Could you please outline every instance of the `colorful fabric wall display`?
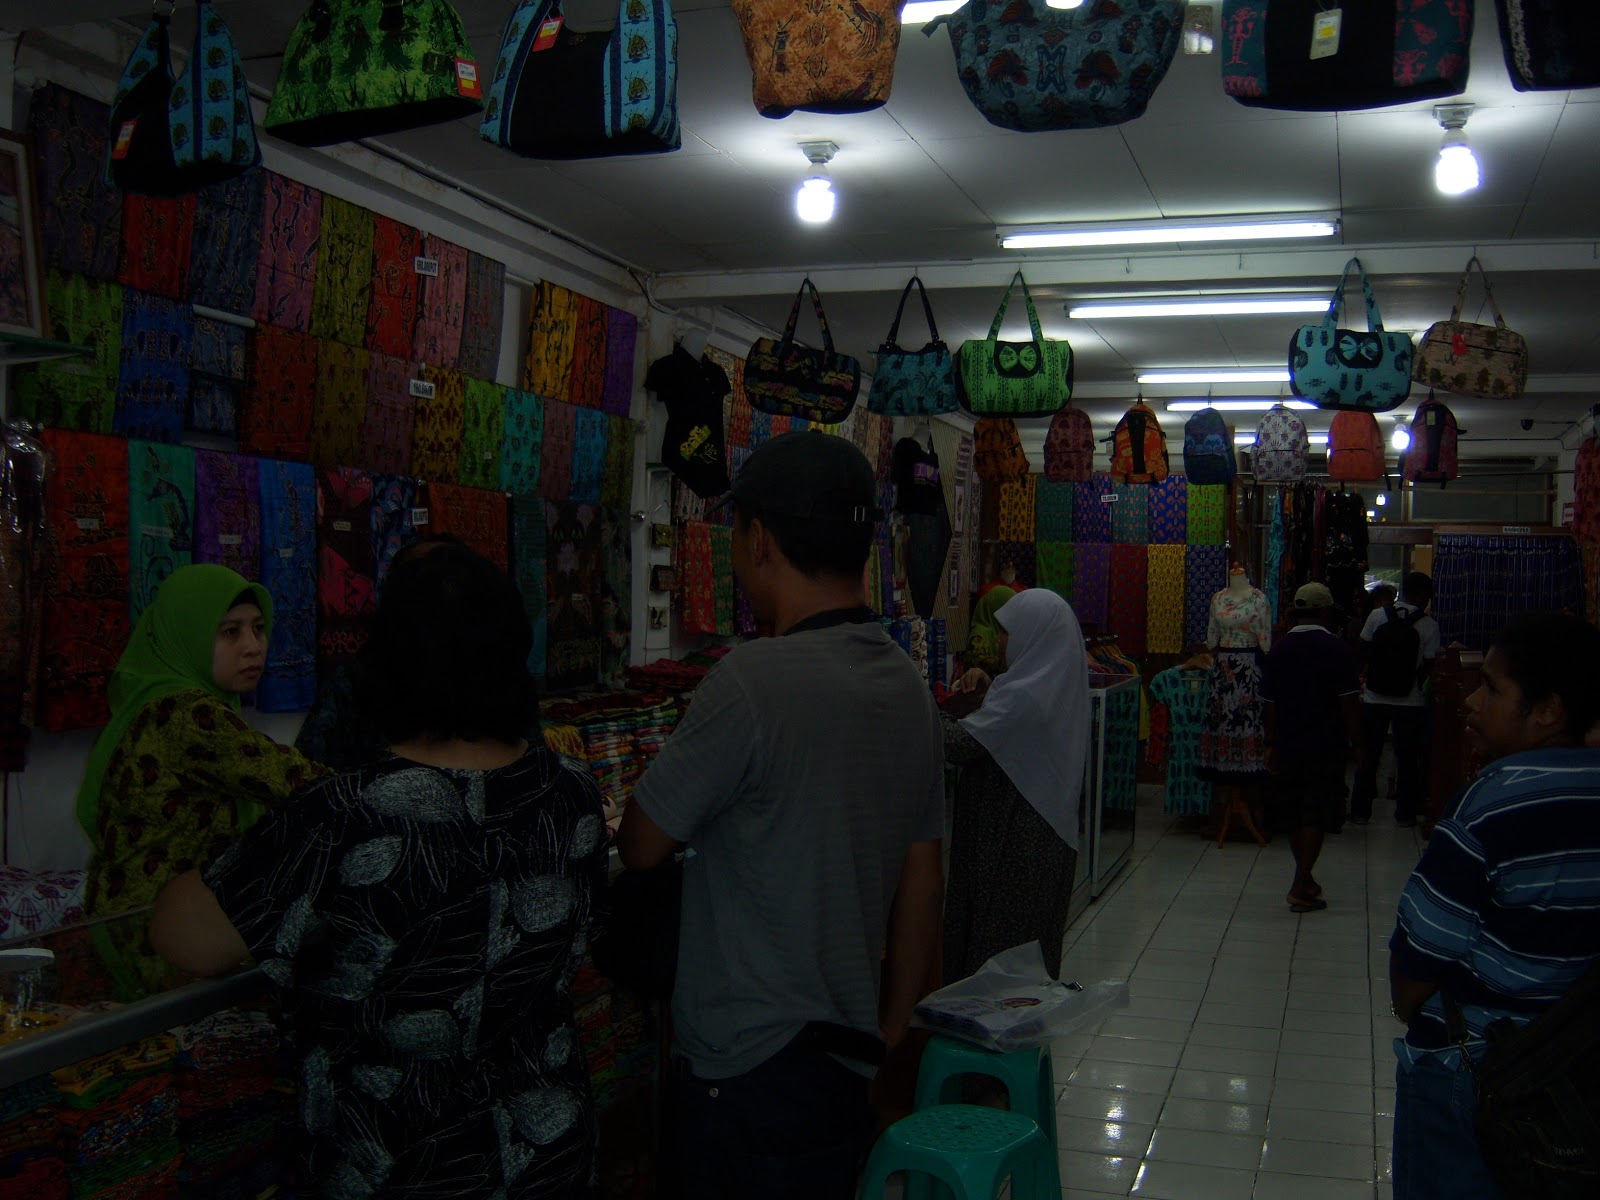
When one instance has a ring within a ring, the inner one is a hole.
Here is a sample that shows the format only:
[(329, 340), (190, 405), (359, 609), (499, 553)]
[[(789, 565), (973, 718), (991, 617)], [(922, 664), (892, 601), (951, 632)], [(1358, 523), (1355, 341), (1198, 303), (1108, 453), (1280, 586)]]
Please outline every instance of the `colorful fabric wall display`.
[(595, 506), (570, 503), (547, 503), (547, 621), (548, 629), (546, 680), (553, 690), (584, 685), (597, 681), (600, 669), (601, 615), (604, 579), (601, 549), (601, 523)]
[(635, 424), (629, 417), (608, 417), (608, 429), (601, 487), (600, 503), (605, 507), (622, 510), (630, 509), (632, 504), (636, 430)]
[(120, 371), (112, 431), (120, 436), (157, 441), (179, 442), (188, 413), (193, 314), (188, 305), (154, 294), (129, 290), (124, 299)]
[(505, 296), (505, 264), (470, 250), (467, 255), (465, 306), (461, 336), (460, 369), (471, 378), (496, 379), (499, 375)]
[(132, 440), (127, 445), (129, 465), (129, 619), (135, 624), (161, 583), (179, 567), (190, 564), (194, 547), (196, 484), (194, 451), (188, 447)]
[(172, 198), (159, 198), (126, 193), (122, 205), (122, 241), (118, 259), (117, 280), (130, 288), (157, 294), (175, 300), (186, 299), (189, 287), (189, 270), (194, 232), (195, 198), (193, 194)]
[(999, 517), (998, 536), (1002, 541), (1033, 542), (1036, 536), (1036, 475), (1029, 475), (1020, 481), (1002, 483), (999, 487)]
[(366, 345), (370, 350), (398, 357), (409, 357), (414, 345), (419, 302), (420, 280), (416, 270), (416, 260), (422, 255), (422, 233), (414, 227), (376, 213), (373, 218), (373, 271), (371, 301), (366, 320)]
[(237, 421), (241, 448), (248, 453), (297, 459), (306, 459), (310, 448), (314, 403), (318, 388), (318, 342), (312, 335), (265, 325), (258, 327), (250, 344), (248, 380)]
[(1106, 543), (1086, 543), (1079, 541), (1074, 548), (1073, 608), (1081, 623), (1092, 625), (1098, 630), (1106, 630), (1107, 624), (1110, 571), (1110, 546)]
[(600, 510), (603, 587), (601, 610), (601, 681), (611, 686), (620, 686), (629, 663), (632, 622), (632, 562), (630, 524), (626, 511), (601, 506)]
[(1118, 646), (1127, 655), (1140, 655), (1147, 651), (1148, 549), (1147, 545), (1120, 545), (1112, 544), (1110, 561), (1109, 629), (1118, 639)]
[(318, 616), (318, 658), (323, 673), (354, 656), (368, 637), (368, 620), (376, 605), (376, 563), (372, 538), (373, 478), (364, 470), (344, 467), (316, 470), (318, 567), (317, 574)]
[(39, 436), (55, 460), (54, 486), (45, 490), (46, 520), (56, 547), (44, 610), (38, 716), (40, 727), (55, 731), (102, 725), (110, 718), (107, 700), (109, 679), (129, 639), (129, 483), (128, 444), (120, 438), (45, 428)]
[(574, 295), (568, 289), (547, 281), (539, 281), (531, 290), (527, 349), (523, 380), (524, 386), (545, 398), (565, 398), (569, 393), (570, 376), (575, 336)]
[(606, 365), (601, 406), (608, 413), (620, 416), (629, 415), (632, 407), (637, 339), (637, 319), (632, 313), (616, 308), (607, 308)]
[(362, 427), (366, 417), (368, 381), (371, 373), (371, 355), (367, 350), (326, 339), (315, 339), (316, 368), (308, 458), (317, 465), (332, 466), (361, 461)]
[(249, 332), (245, 327), (210, 317), (196, 317), (193, 327), (187, 429), (230, 437), (237, 437), (237, 414), (243, 398)]
[(512, 573), (523, 599), (524, 608), (533, 630), (533, 641), (528, 662), (529, 672), (537, 677), (545, 676), (547, 633), (547, 583), (546, 560), (547, 530), (544, 500), (530, 493), (514, 494), (511, 501), (512, 527)]
[(685, 522), (680, 529), (674, 545), (675, 566), (680, 593), (680, 625), (685, 634), (714, 634), (716, 630), (716, 591), (711, 542), (711, 526), (699, 520)]
[(256, 696), (256, 706), (263, 712), (293, 712), (309, 710), (317, 692), (317, 484), (314, 469), (305, 464), (259, 459), (261, 569), (259, 579), (272, 597), (274, 609), (273, 626), (263, 675)]
[(753, 451), (771, 439), (773, 416), (763, 411), (752, 409), (749, 418), (749, 427), (748, 448)]
[(108, 156), (109, 107), (101, 102), (51, 83), (34, 90), (29, 103), (28, 126), (36, 157), (44, 260), (51, 267), (105, 281), (115, 280), (121, 229), (121, 194), (106, 183), (103, 168)]
[(1041, 477), (1035, 477), (1035, 523), (1037, 541), (1069, 542), (1074, 540), (1075, 485), (1071, 483), (1052, 482)]
[(310, 325), (311, 333), (350, 345), (363, 345), (373, 292), (375, 223), (370, 210), (327, 193), (323, 198), (316, 277), (314, 281)]
[(314, 281), (317, 268), (323, 198), (321, 191), (267, 170), (264, 179), (264, 202), (261, 250), (258, 259), (255, 296), (251, 314), (257, 322), (303, 331), (309, 331)]
[(509, 569), (510, 562), (507, 496), (499, 491), (433, 481), (428, 487), (429, 524), (427, 530), (429, 536), (451, 535), (459, 539), (475, 552), (504, 569)]
[(196, 194), (188, 296), (193, 303), (240, 315), (248, 315), (253, 307), (265, 209), (265, 178), (261, 170), (249, 170), (224, 182), (208, 186)]
[(1223, 546), (1227, 540), (1226, 501), (1228, 485), (1192, 485), (1187, 490), (1186, 538), (1190, 546)]
[(1186, 546), (1162, 544), (1148, 546), (1147, 621), (1147, 652), (1154, 654), (1180, 654), (1185, 646), (1184, 634), (1185, 616), (1184, 598)]
[(505, 432), (505, 388), (483, 379), (467, 377), (465, 383), (462, 447), (456, 479), (462, 484), (476, 488), (497, 488), (499, 484), (502, 445)]
[(732, 557), (732, 529), (723, 525), (710, 526), (711, 560), (713, 580), (713, 600), (715, 631), (718, 636), (732, 636), (735, 632), (734, 577)]
[(575, 440), (570, 497), (581, 503), (599, 504), (603, 486), (607, 444), (610, 430), (610, 419), (596, 408), (576, 408), (575, 413)]
[(372, 478), (373, 499), (370, 512), (370, 530), (375, 582), (380, 595), (396, 556), (419, 537), (419, 525), (424, 532), (428, 532), (431, 519), (425, 485), (416, 479), (404, 476), (375, 474)]
[(453, 480), (458, 473), (462, 448), (465, 401), (465, 379), (458, 371), (436, 366), (423, 366), (420, 379), (434, 389), (432, 396), (416, 396), (413, 405), (412, 438), (410, 472), (417, 477), (430, 480)]
[(260, 524), (261, 496), (258, 464), (254, 457), (199, 449), (195, 454), (195, 539), (194, 562), (224, 564), (248, 580), (260, 579)]
[(50, 338), (92, 348), (91, 357), (56, 360), (17, 370), (15, 375), (20, 413), (39, 424), (76, 431), (109, 434), (112, 429), (121, 362), (125, 291), (121, 286), (51, 269), (47, 272), (46, 295)]
[(1115, 544), (1144, 546), (1150, 541), (1148, 517), (1149, 485), (1141, 484), (1117, 484), (1113, 490), (1116, 500), (1110, 507), (1111, 540)]
[(407, 360), (373, 352), (366, 386), (367, 402), (361, 433), (359, 460), (375, 472), (390, 474), (405, 474), (410, 466), (414, 401), (409, 388), (417, 370)]
[(1187, 547), (1185, 563), (1184, 645), (1206, 645), (1208, 638), (1211, 600), (1215, 593), (1227, 585), (1228, 575), (1227, 551), (1224, 546), (1192, 545)]
[(1042, 541), (1037, 544), (1037, 586), (1057, 593), (1070, 604), (1073, 598), (1075, 556), (1073, 543), (1065, 541)]
[(552, 401), (545, 404), (539, 485), (541, 495), (558, 504), (571, 496), (577, 437), (577, 409), (567, 404)]
[(423, 237), (423, 261), (419, 281), (418, 318), (414, 341), (414, 357), (424, 363), (441, 367), (457, 367), (461, 358), (462, 329), (465, 316), (467, 283), (467, 251), (463, 248), (431, 234)]
[(1034, 587), (1037, 583), (1037, 557), (1036, 544), (1031, 541), (1022, 541), (1000, 540), (996, 552), (997, 561), (1002, 568), (1008, 564), (1015, 568), (1017, 581), (1025, 587)]
[(1188, 483), (1186, 477), (1179, 475), (1170, 475), (1162, 483), (1149, 485), (1149, 541), (1158, 544), (1185, 544), (1187, 537), (1187, 499)]
[(1075, 543), (1109, 543), (1111, 536), (1111, 524), (1110, 505), (1101, 499), (1114, 493), (1114, 486), (1109, 475), (1095, 475), (1088, 481), (1073, 484), (1074, 496), (1073, 528)]
[[(536, 394), (522, 389), (507, 389), (504, 394), (504, 411), (499, 483), (501, 489), (517, 496), (534, 493), (539, 490), (544, 420), (544, 403)], [(539, 526), (543, 529), (542, 509)]]
[(573, 348), (567, 398), (570, 403), (582, 407), (598, 409), (602, 406), (605, 380), (607, 323), (606, 305), (584, 295), (574, 295), (572, 308)]

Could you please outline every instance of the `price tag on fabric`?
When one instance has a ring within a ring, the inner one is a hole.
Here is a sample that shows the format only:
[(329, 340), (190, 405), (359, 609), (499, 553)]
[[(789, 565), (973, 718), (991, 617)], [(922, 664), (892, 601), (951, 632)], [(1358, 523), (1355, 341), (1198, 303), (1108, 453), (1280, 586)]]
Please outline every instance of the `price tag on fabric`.
[(354, 529), (352, 522), (344, 520), (335, 520), (332, 524), (333, 530), (337, 532), (350, 532)]
[(137, 123), (137, 118), (123, 122), (119, 129), (112, 151), (111, 156), (114, 160), (124, 160), (129, 152), (132, 137)]
[(244, 536), (236, 534), (223, 534), (218, 536), (218, 544), (224, 546), (237, 546), (242, 544)]
[(277, 552), (278, 557), (285, 560), (293, 558), (295, 554), (295, 550), (291, 547), (282, 547)]
[(409, 386), (410, 394), (415, 398), (434, 399), (436, 389), (433, 383), (422, 380), (412, 380)]
[(414, 259), (414, 270), (416, 274), (431, 277), (439, 277), (439, 264), (437, 259), (417, 255)]
[(140, 525), (140, 531), (143, 536), (164, 540), (171, 540), (174, 535), (173, 530), (166, 526), (147, 524)]
[(410, 510), (410, 516), (412, 525), (418, 527), (429, 524), (430, 518), (430, 512), (428, 508), (422, 507), (417, 507)]
[(74, 519), (74, 523), (80, 531), (98, 531), (101, 527), (101, 521), (97, 518), (81, 517)]
[(482, 95), (476, 62), (458, 57), (455, 61), (458, 93), (465, 97), (480, 99)]
[(1102, 504), (1108, 504), (1115, 503), (1120, 501), (1120, 496), (1115, 493), (1107, 493), (1101, 495), (1100, 500)]
[(541, 25), (532, 48), (532, 52), (538, 52), (550, 49), (554, 46), (560, 30), (564, 23), (564, 17), (557, 15), (546, 19)]
[(1314, 60), (1335, 56), (1339, 50), (1342, 21), (1342, 9), (1334, 8), (1317, 14), (1314, 19), (1310, 58)]

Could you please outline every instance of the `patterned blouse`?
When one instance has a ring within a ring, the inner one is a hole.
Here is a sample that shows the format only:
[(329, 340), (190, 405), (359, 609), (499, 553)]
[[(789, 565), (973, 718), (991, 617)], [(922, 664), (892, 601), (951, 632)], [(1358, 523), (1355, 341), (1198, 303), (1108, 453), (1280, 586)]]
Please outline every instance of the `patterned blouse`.
[(1267, 599), (1259, 589), (1251, 588), (1241, 596), (1230, 588), (1224, 588), (1212, 597), (1207, 642), (1211, 648), (1269, 650), (1271, 641), (1271, 623)]

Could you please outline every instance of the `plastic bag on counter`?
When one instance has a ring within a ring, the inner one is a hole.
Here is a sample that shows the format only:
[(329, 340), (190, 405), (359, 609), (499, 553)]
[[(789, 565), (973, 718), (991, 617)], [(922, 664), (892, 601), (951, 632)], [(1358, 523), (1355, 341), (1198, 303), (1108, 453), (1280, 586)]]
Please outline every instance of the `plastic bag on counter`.
[(916, 1006), (912, 1025), (933, 1030), (1003, 1053), (1046, 1043), (1096, 1026), (1114, 1010), (1128, 1006), (1128, 987), (1125, 979), (1084, 984), (1059, 981), (1049, 977), (1038, 941), (1009, 949), (989, 959), (975, 974), (936, 991)]

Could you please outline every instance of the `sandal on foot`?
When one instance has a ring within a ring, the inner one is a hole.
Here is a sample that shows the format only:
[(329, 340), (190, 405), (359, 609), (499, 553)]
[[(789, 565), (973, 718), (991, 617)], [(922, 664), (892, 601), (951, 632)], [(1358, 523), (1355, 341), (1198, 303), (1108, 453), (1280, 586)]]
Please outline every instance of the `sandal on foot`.
[(1297, 914), (1323, 910), (1328, 907), (1327, 902), (1318, 896), (1305, 899), (1291, 898), (1288, 903), (1290, 911)]

